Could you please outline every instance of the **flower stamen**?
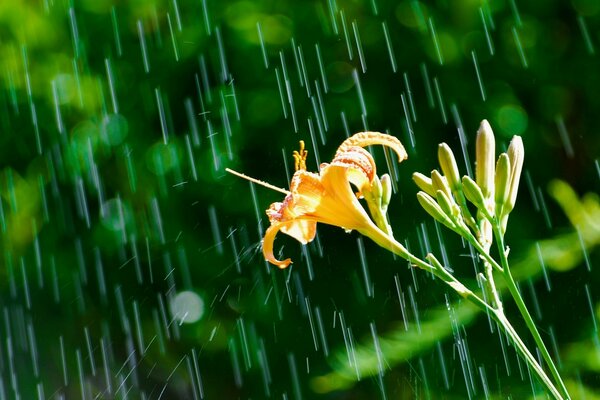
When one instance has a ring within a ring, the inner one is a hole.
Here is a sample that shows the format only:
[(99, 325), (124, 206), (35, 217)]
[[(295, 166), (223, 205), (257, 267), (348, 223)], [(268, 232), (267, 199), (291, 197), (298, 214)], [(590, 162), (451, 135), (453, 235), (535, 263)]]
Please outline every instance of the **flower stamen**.
[(306, 170), (306, 160), (308, 153), (306, 149), (305, 148), (305, 144), (303, 140), (300, 140), (299, 143), (300, 148), (299, 151), (295, 151), (293, 152), (295, 171), (304, 170)]

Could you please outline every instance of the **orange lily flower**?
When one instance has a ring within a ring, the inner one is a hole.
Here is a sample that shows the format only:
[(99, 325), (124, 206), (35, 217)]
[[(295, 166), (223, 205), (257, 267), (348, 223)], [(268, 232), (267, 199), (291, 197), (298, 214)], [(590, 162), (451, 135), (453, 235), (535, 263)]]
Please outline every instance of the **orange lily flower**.
[[(265, 259), (281, 268), (285, 268), (291, 263), (291, 259), (277, 260), (273, 253), (273, 245), (276, 234), (280, 231), (294, 238), (304, 245), (310, 242), (315, 238), (317, 222), (341, 227), (348, 232), (355, 230), (368, 237), (381, 237), (382, 231), (376, 226), (357, 199), (362, 197), (361, 192), (371, 190), (371, 185), (376, 175), (376, 167), (372, 156), (364, 147), (376, 144), (387, 146), (397, 154), (400, 162), (407, 158), (407, 153), (398, 139), (392, 136), (376, 132), (362, 132), (354, 135), (343, 142), (338, 149), (332, 162), (321, 164), (319, 174), (305, 171), (306, 152), (301, 141), (300, 152), (294, 152), (296, 163), (296, 170), (291, 181), (290, 190), (282, 202), (273, 203), (266, 212), (271, 224), (265, 233), (262, 245)], [(353, 193), (350, 183), (358, 189), (358, 193)]]

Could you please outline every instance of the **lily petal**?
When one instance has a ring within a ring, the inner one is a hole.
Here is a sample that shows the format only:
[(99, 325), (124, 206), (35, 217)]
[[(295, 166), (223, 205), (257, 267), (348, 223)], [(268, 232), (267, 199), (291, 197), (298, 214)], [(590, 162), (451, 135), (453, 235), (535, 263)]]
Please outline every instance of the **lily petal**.
[(407, 158), (407, 153), (404, 147), (396, 137), (378, 132), (366, 131), (368, 132), (361, 132), (353, 135), (344, 141), (338, 148), (336, 153), (336, 157), (341, 153), (346, 151), (353, 146), (364, 147), (372, 145), (381, 145), (389, 147), (396, 153), (400, 163)]

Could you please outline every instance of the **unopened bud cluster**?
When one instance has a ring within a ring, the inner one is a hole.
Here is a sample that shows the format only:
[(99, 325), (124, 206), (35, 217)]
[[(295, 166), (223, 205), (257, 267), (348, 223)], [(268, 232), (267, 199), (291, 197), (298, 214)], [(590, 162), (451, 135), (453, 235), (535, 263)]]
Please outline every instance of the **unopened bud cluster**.
[[(467, 175), (461, 178), (454, 154), (446, 143), (439, 144), (438, 155), (441, 172), (434, 169), (429, 177), (419, 173), (413, 173), (413, 179), (421, 190), (417, 195), (419, 203), (437, 221), (460, 233), (468, 229), (472, 230), (482, 244), (489, 245), (492, 241), (491, 223), (495, 221), (500, 224), (503, 234), (506, 228), (507, 219), (515, 204), (524, 157), (523, 142), (519, 136), (514, 136), (506, 153), (501, 153), (495, 163), (495, 140), (493, 132), (488, 122), (483, 120), (477, 133), (475, 179)], [(470, 211), (467, 201), (474, 205), (477, 212), (475, 219)]]

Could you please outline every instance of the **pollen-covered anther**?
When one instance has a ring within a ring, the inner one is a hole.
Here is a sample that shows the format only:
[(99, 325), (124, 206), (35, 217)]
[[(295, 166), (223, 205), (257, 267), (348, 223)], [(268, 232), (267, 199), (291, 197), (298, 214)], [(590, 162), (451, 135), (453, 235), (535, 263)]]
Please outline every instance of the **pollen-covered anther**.
[(295, 171), (304, 170), (306, 170), (306, 161), (308, 153), (308, 152), (305, 148), (305, 144), (303, 140), (299, 140), (299, 150), (293, 152)]

